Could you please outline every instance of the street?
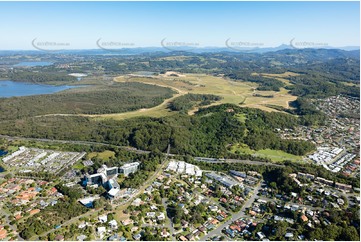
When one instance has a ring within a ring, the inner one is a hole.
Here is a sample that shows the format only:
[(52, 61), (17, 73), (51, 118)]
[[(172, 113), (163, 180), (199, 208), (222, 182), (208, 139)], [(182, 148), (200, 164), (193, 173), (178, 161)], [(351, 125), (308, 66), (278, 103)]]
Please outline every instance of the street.
[(232, 224), (232, 221), (239, 219), (247, 215), (245, 214), (246, 208), (250, 207), (255, 200), (258, 196), (257, 195), (259, 189), (261, 186), (262, 182), (261, 180), (257, 186), (256, 186), (252, 195), (243, 205), (241, 210), (238, 212), (232, 215), (231, 219), (227, 221), (210, 232), (206, 235), (199, 239), (203, 241), (204, 241), (209, 239), (217, 235), (220, 235), (223, 229)]

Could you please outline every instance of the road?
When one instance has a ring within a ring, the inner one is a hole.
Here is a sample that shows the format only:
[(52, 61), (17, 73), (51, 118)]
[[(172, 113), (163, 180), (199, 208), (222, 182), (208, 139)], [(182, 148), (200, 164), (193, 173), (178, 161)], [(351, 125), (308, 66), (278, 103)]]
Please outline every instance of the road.
[(281, 167), (285, 167), (285, 166), (281, 164), (277, 164), (272, 162), (266, 162), (250, 160), (231, 159), (227, 159), (221, 160), (214, 158), (199, 157), (195, 157), (195, 160), (201, 162), (213, 164), (216, 163), (240, 163), (252, 165), (272, 166)]
[(252, 195), (249, 199), (248, 198), (244, 204), (243, 203), (242, 209), (238, 212), (229, 216), (231, 216), (231, 219), (222, 224), (215, 229), (210, 232), (206, 235), (199, 239), (202, 241), (208, 240), (209, 239), (217, 235), (220, 235), (223, 229), (232, 224), (232, 222), (246, 216), (246, 208), (250, 207), (257, 197), (258, 191), (260, 189), (262, 182), (261, 180), (257, 186), (256, 186)]
[[(34, 141), (45, 142), (66, 143), (70, 144), (89, 145), (98, 145), (111, 146), (115, 147), (140, 154), (146, 154), (151, 152), (149, 151), (136, 149), (131, 147), (123, 146), (112, 145), (112, 144), (100, 142), (87, 141), (65, 140), (58, 140), (39, 138), (34, 138), (18, 137), (14, 136), (0, 135), (0, 138), (4, 138), (8, 140), (23, 140)], [(284, 165), (274, 163), (270, 162), (255, 161), (251, 160), (227, 159), (223, 160), (224, 161), (211, 158), (206, 158), (211, 160), (213, 161), (208, 161), (206, 162), (213, 163), (240, 163), (254, 165), (260, 165), (269, 166), (284, 167)], [(163, 153), (169, 156), (175, 156), (180, 154), (172, 154), (168, 152), (167, 153)]]
[[(272, 166), (280, 167), (284, 167), (286, 166), (270, 162), (263, 162), (259, 161), (245, 160), (231, 159), (227, 159), (222, 163), (226, 162), (224, 163), (240, 163), (253, 165), (257, 165)], [(223, 161), (218, 162), (220, 163)]]
[(65, 143), (71, 144), (88, 145), (98, 145), (111, 146), (127, 150), (133, 152), (141, 154), (148, 153), (150, 153), (150, 151), (140, 150), (130, 147), (124, 146), (120, 146), (114, 145), (107, 143), (98, 142), (86, 141), (64, 140), (59, 140), (40, 138), (34, 138), (20, 137), (12, 136), (14, 137), (4, 135), (0, 135), (0, 138), (3, 138), (9, 140), (22, 140), (33, 141), (46, 142)]
[[(174, 229), (173, 223), (171, 218), (168, 217), (167, 213), (166, 211), (166, 219), (169, 221), (165, 223), (170, 231), (171, 236), (171, 240), (174, 241), (177, 239), (173, 236), (175, 232)], [(167, 198), (162, 198), (162, 204), (163, 206), (166, 210), (167, 211), (167, 203), (166, 205)]]

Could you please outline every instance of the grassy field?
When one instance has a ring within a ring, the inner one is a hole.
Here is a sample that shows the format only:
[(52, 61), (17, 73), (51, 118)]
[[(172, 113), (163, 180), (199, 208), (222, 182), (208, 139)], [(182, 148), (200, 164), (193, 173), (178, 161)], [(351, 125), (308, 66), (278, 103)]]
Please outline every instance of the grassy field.
[[(278, 111), (264, 105), (271, 104), (288, 108), (288, 102), (295, 100), (295, 96), (290, 95), (286, 89), (282, 89), (278, 92), (272, 91), (257, 91), (256, 89), (258, 85), (250, 82), (232, 81), (221, 77), (217, 77), (204, 74), (178, 74), (178, 76), (172, 76), (168, 73), (152, 77), (126, 76), (120, 76), (114, 79), (115, 82), (138, 82), (155, 85), (163, 87), (168, 87), (177, 92), (173, 97), (166, 100), (161, 104), (155, 107), (122, 113), (99, 115), (95, 115), (92, 117), (104, 119), (105, 118), (123, 119), (143, 116), (160, 117), (174, 114), (175, 112), (170, 111), (168, 108), (169, 103), (175, 98), (188, 93), (203, 94), (214, 94), (222, 97), (223, 99), (217, 102), (210, 104), (212, 105), (216, 105), (224, 103), (230, 103), (247, 107), (258, 108), (267, 111)], [(279, 78), (290, 76), (290, 73), (287, 73), (279, 75)], [(266, 96), (272, 95), (272, 98), (255, 96), (255, 94)], [(197, 111), (197, 107), (189, 112), (189, 114), (193, 114)], [(175, 72), (171, 72), (170, 73), (175, 74)]]
[(12, 153), (18, 150), (19, 149), (18, 146), (8, 146), (7, 149), (9, 153)]
[(105, 161), (115, 157), (115, 152), (109, 150), (105, 150), (105, 151), (98, 153), (100, 152), (92, 152), (87, 154), (87, 159), (90, 159), (96, 157)]
[(291, 154), (285, 152), (280, 150), (274, 150), (268, 149), (260, 150), (256, 151), (249, 148), (247, 145), (243, 144), (236, 144), (238, 145), (233, 145), (231, 149), (231, 152), (236, 153), (234, 152), (238, 151), (242, 153), (249, 154), (260, 157), (268, 158), (275, 162), (278, 162), (288, 160), (296, 162), (302, 162), (303, 158), (302, 156), (298, 156)]
[(74, 170), (75, 169), (80, 170), (84, 168), (84, 166), (82, 162), (83, 161), (79, 161), (77, 162), (73, 165)]
[(273, 78), (283, 82), (286, 85), (292, 85), (288, 79), (287, 78), (294, 76), (299, 76), (300, 74), (292, 72), (284, 72), (286, 73), (278, 74), (261, 73), (260, 74), (261, 76), (266, 77)]

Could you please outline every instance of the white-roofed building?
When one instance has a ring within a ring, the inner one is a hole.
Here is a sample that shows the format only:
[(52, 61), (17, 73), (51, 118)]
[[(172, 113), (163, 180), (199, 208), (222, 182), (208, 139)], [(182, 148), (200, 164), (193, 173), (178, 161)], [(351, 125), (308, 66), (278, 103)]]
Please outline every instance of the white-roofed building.
[(139, 162), (132, 162), (134, 163), (129, 163), (125, 164), (119, 168), (120, 173), (124, 174), (124, 176), (128, 176), (128, 175), (137, 171), (140, 164)]
[(202, 176), (202, 171), (199, 167), (192, 164), (187, 163), (183, 161), (181, 161), (171, 160), (168, 165), (166, 169), (168, 171), (173, 171), (181, 174), (185, 174), (195, 176)]
[(107, 221), (107, 215), (102, 215), (98, 217), (99, 222), (104, 223), (108, 222)]

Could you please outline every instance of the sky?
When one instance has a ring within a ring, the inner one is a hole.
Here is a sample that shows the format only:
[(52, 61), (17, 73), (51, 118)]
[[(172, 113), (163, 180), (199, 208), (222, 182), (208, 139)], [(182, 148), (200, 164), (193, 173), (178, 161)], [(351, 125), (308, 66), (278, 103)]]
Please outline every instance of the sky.
[(293, 39), (295, 43), (302, 43), (321, 44), (335, 47), (348, 46), (359, 46), (360, 38), (360, 2), (0, 2), (0, 50), (33, 50), (37, 47), (45, 49), (57, 48), (66, 49), (95, 49), (101, 47), (154, 47), (178, 45), (193, 45), (199, 47), (213, 46), (225, 47), (226, 43), (236, 45), (250, 45), (262, 47), (271, 47), (287, 44)]

